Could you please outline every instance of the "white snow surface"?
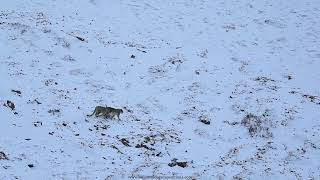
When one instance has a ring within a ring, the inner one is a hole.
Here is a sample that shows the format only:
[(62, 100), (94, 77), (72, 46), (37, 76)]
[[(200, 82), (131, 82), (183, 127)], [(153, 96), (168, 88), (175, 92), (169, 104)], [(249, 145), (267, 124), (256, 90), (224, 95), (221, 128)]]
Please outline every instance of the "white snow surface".
[[(167, 0), (81, 0), (14, 0), (6, 1), (2, 0), (0, 6), (0, 179), (129, 179), (133, 178), (184, 179), (320, 179), (320, 0), (314, 0)], [(120, 120), (88, 117), (97, 105), (109, 106), (123, 109)], [(7, 101), (14, 102), (15, 108), (11, 110)], [(211, 123), (205, 123), (200, 120), (206, 120)]]

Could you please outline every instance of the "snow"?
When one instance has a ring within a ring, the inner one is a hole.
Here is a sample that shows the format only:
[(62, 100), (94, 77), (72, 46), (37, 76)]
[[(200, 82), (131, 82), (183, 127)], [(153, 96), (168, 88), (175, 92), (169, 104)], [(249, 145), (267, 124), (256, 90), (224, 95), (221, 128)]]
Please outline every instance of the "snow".
[[(11, 0), (1, 3), (0, 12), (0, 123), (0, 179), (112, 179), (148, 178), (231, 179), (319, 179), (320, 175), (320, 110), (320, 41), (320, 2), (316, 0), (294, 1), (265, 0), (255, 1), (192, 0), (160, 1), (87, 0), (81, 1), (70, 0), (26, 1)], [(120, 120), (87, 117), (97, 105), (110, 106), (124, 110)], [(187, 163), (187, 167), (169, 166), (174, 161)], [(210, 120), (210, 125), (200, 122), (201, 117)], [(14, 103), (15, 109), (8, 107), (8, 100)]]

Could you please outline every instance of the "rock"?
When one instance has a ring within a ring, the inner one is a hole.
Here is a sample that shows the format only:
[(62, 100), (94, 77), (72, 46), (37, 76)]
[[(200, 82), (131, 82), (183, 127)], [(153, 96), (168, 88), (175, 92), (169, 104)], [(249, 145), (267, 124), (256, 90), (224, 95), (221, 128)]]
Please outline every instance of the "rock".
[(177, 161), (177, 158), (175, 158), (171, 160), (171, 163), (168, 163), (168, 166), (173, 167), (177, 165), (178, 166), (184, 168), (188, 166), (188, 163), (185, 161)]
[(11, 108), (11, 110), (15, 110), (15, 105), (12, 101), (8, 100), (7, 100), (6, 104), (4, 106)]
[(5, 153), (1, 151), (0, 152), (0, 160), (9, 160), (9, 159)]
[(33, 124), (35, 127), (39, 127), (42, 126), (42, 122), (40, 121), (35, 121), (37, 122), (33, 122)]
[(128, 147), (130, 147), (129, 141), (127, 139), (123, 138), (119, 141), (123, 143), (122, 144)]
[(21, 96), (21, 91), (17, 90), (13, 90), (12, 88), (11, 92), (13, 92), (17, 94), (19, 96)]
[(152, 151), (156, 149), (151, 148), (146, 145), (141, 143), (142, 144), (138, 144), (134, 147), (139, 148), (144, 148), (148, 150), (151, 150)]
[(60, 113), (60, 110), (58, 109), (51, 109), (47, 112), (53, 115), (58, 114), (56, 113)]
[(210, 120), (209, 122), (208, 117), (204, 116), (200, 116), (199, 119), (199, 121), (207, 125), (210, 125)]
[(187, 162), (176, 162), (177, 165), (183, 168), (187, 167)]

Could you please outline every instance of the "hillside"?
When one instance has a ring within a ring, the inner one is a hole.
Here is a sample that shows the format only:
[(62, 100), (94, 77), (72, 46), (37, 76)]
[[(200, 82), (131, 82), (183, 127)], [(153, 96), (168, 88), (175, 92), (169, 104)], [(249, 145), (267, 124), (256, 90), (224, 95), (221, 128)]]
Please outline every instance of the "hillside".
[[(71, 0), (25, 1), (14, 0), (1, 3), (0, 16), (0, 179), (124, 179), (137, 178), (184, 179), (319, 179), (320, 175), (320, 19), (320, 4), (318, 0), (292, 1), (261, 0), (257, 1), (191, 0), (161, 1), (87, 0), (81, 1)], [(124, 109), (119, 120), (87, 117), (99, 105)]]

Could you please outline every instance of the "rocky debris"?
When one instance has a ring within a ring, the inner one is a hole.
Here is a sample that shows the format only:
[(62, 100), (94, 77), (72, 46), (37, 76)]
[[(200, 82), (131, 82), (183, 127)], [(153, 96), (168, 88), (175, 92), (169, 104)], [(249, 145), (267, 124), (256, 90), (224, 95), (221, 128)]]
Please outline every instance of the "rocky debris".
[(58, 109), (51, 109), (47, 112), (53, 115), (58, 114), (56, 113), (60, 113), (60, 110)]
[(128, 147), (130, 147), (129, 141), (127, 139), (123, 138), (119, 140), (121, 141), (120, 142), (124, 145)]
[(102, 130), (106, 130), (106, 129), (110, 128), (110, 125), (100, 124), (95, 124), (94, 127), (96, 131)]
[(13, 90), (12, 88), (11, 92), (13, 92), (17, 94), (19, 96), (21, 96), (22, 92), (21, 94), (21, 91), (17, 90)]
[(187, 162), (176, 162), (178, 166), (182, 167), (183, 168), (187, 167), (188, 163), (187, 165)]
[(27, 165), (29, 168), (33, 168), (35, 166), (33, 164), (29, 164)]
[(210, 120), (208, 120), (208, 117), (204, 116), (200, 116), (199, 119), (199, 121), (207, 125), (210, 125)]
[(144, 137), (144, 141), (142, 142), (146, 143), (151, 144), (149, 145), (154, 146), (156, 142), (156, 135), (152, 135)]
[(9, 160), (9, 159), (5, 153), (1, 151), (0, 152), (0, 160)]
[(229, 24), (222, 27), (224, 28), (226, 32), (228, 32), (232, 30), (236, 30), (236, 28), (234, 24)]
[(235, 126), (235, 125), (239, 124), (239, 122), (235, 122), (223, 121), (225, 123), (229, 125)]
[(253, 80), (257, 82), (258, 82), (260, 86), (265, 86), (263, 87), (273, 91), (278, 91), (280, 88), (281, 87), (275, 84), (277, 81), (267, 77), (261, 76), (258, 77)]
[(260, 76), (260, 77), (255, 78), (255, 81), (257, 81), (263, 84), (266, 84), (268, 82), (274, 82), (276, 81), (272, 79), (267, 77)]
[(45, 81), (45, 85), (48, 86), (53, 84), (58, 85), (58, 84), (56, 81), (55, 83), (53, 79), (49, 79)]
[(144, 148), (148, 150), (154, 151), (156, 149), (152, 148), (151, 148), (146, 145), (142, 143), (138, 144), (134, 147), (139, 148)]
[(318, 104), (320, 104), (320, 97), (318, 96), (304, 94), (304, 95), (301, 96), (310, 100), (310, 102)]
[(162, 152), (160, 152), (155, 155), (158, 157), (162, 157)]
[(35, 103), (39, 105), (39, 104), (43, 104), (41, 102), (36, 99), (32, 100), (34, 101), (28, 100), (27, 104), (28, 102), (28, 104), (31, 103)]
[(33, 124), (35, 127), (39, 127), (42, 126), (42, 122), (40, 121), (35, 121), (37, 122), (33, 122)]
[(268, 116), (271, 116), (267, 113), (270, 112), (266, 110), (261, 116), (258, 116), (250, 113), (248, 114), (242, 119), (241, 124), (242, 125), (248, 128), (248, 131), (251, 137), (257, 136), (266, 137), (264, 138), (272, 137), (272, 133), (270, 131), (271, 123), (269, 119), (268, 120)]
[(76, 35), (73, 33), (69, 33), (62, 30), (61, 31), (63, 32), (70, 36), (71, 36), (78, 39), (79, 40), (84, 42), (88, 42), (83, 38), (81, 37)]
[(15, 110), (15, 105), (12, 101), (8, 100), (7, 101), (4, 105), (5, 107), (9, 107), (11, 110)]
[(118, 153), (123, 154), (123, 152), (121, 152), (119, 148), (114, 145), (110, 145), (112, 146), (110, 147), (116, 150), (117, 150)]
[(135, 59), (135, 55), (131, 55), (130, 58)]
[(177, 64), (181, 64), (184, 62), (180, 59), (172, 58), (170, 58), (168, 62), (169, 62), (174, 65)]
[(184, 168), (188, 166), (188, 163), (185, 161), (176, 161), (179, 159), (175, 158), (170, 161), (172, 162), (167, 165), (171, 167), (178, 166)]
[(61, 59), (64, 61), (70, 62), (74, 62), (77, 60), (70, 55), (66, 55)]
[[(3, 166), (4, 169), (7, 169), (11, 167), (12, 166)], [(18, 179), (17, 177), (16, 179)]]
[(137, 50), (143, 52), (144, 53), (148, 53), (146, 51), (141, 49), (137, 48)]
[(208, 50), (206, 49), (197, 54), (199, 57), (203, 58), (207, 58), (208, 56), (207, 57), (208, 53)]
[(320, 96), (313, 95), (302, 93), (304, 92), (300, 92), (298, 91), (293, 90), (288, 92), (291, 94), (298, 94), (302, 96), (304, 98), (309, 100), (310, 102), (320, 105)]
[(38, 104), (42, 104), (43, 103), (39, 102), (36, 98), (34, 101), (35, 102)]
[(75, 36), (77, 39), (81, 41), (85, 41), (85, 39), (81, 37), (77, 36)]
[(259, 131), (260, 131), (262, 122), (260, 118), (257, 116), (250, 113), (251, 114), (248, 114), (242, 119), (241, 124), (249, 129), (248, 130), (248, 131), (251, 136)]

